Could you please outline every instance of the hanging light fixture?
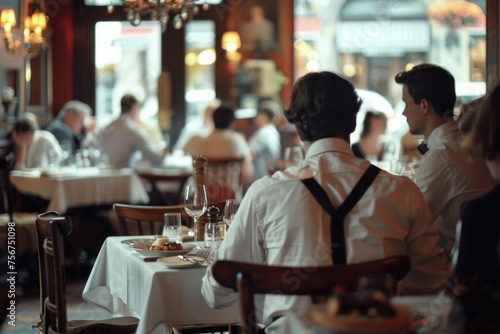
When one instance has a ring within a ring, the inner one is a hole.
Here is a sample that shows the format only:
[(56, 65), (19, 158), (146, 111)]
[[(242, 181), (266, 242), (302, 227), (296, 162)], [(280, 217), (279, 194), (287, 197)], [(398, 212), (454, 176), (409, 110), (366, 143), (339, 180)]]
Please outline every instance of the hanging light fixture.
[(27, 15), (24, 20), (24, 24), (20, 28), (16, 28), (17, 24), (16, 14), (13, 8), (7, 8), (2, 10), (0, 16), (0, 27), (3, 27), (4, 31), (4, 45), (7, 53), (14, 56), (19, 55), (28, 58), (32, 58), (38, 55), (41, 49), (46, 42), (47, 34), (47, 18), (41, 7), (38, 6), (33, 9), (31, 16)]
[(181, 28), (199, 12), (199, 6), (201, 5), (204, 10), (208, 10), (210, 6), (206, 1), (200, 0), (124, 0), (123, 4), (127, 20), (134, 26), (139, 26), (143, 18), (147, 18), (160, 21), (162, 32), (165, 32), (169, 21), (172, 21), (172, 25), (176, 30)]

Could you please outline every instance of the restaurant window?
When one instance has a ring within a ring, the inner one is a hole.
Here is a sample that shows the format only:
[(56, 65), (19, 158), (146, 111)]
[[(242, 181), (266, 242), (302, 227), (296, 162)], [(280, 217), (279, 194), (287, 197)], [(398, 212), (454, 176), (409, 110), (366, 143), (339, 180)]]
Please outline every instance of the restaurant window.
[(108, 123), (120, 114), (120, 100), (123, 95), (129, 93), (134, 95), (142, 102), (141, 117), (146, 118), (156, 118), (158, 111), (157, 85), (161, 70), (161, 29), (158, 22), (144, 21), (137, 27), (133, 27), (130, 23), (126, 22), (97, 22), (95, 29), (95, 44), (96, 98), (96, 108), (95, 113), (98, 124), (102, 126)]
[[(391, 104), (395, 117), (400, 119), (393, 130), (399, 135), (407, 129), (406, 120), (401, 114), (403, 106), (401, 99), (401, 87), (393, 80), (396, 74), (417, 64), (425, 62), (438, 64), (449, 70), (455, 76), (458, 102), (466, 102), (485, 93), (486, 57), (485, 14), (486, 0), (465, 1), (435, 0), (400, 0), (396, 1), (348, 0), (294, 0), (294, 80), (310, 71), (330, 70), (341, 74), (352, 82), (356, 88), (370, 92), (370, 96), (381, 96), (387, 100), (383, 105)], [(459, 18), (452, 19), (452, 14), (456, 10), (460, 5)]]
[(207, 20), (195, 20), (189, 22), (186, 26), (186, 52), (185, 56), (186, 72), (186, 83), (185, 96), (187, 109), (186, 116), (186, 123), (189, 123), (198, 117), (208, 103), (215, 99), (215, 62), (216, 58), (215, 51), (215, 22)]

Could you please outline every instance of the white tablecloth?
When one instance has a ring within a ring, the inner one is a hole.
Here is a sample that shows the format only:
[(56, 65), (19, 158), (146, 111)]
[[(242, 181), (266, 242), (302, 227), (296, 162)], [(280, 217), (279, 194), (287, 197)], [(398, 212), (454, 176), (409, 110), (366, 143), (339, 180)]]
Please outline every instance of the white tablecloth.
[(137, 334), (162, 333), (171, 333), (171, 326), (175, 326), (191, 324), (213, 324), (234, 323), (238, 322), (238, 305), (236, 304), (229, 308), (221, 310), (215, 310), (208, 307), (201, 294), (201, 280), (207, 268), (203, 267), (180, 269), (170, 269), (161, 264), (154, 262), (144, 262), (142, 255), (120, 242), (135, 237), (128, 237), (111, 237), (107, 238), (101, 249), (83, 292), (83, 298), (88, 301), (104, 307), (116, 315), (133, 315), (140, 319)]
[(50, 201), (47, 211), (56, 211), (60, 214), (64, 213), (70, 208), (95, 205), (112, 204), (116, 202), (133, 203), (148, 203), (149, 197), (143, 183), (132, 169), (104, 170), (97, 168), (80, 168), (76, 169), (56, 171), (47, 175), (35, 170), (26, 171), (16, 170), (11, 172), (10, 179), (13, 186), (20, 192), (24, 194), (35, 195)]

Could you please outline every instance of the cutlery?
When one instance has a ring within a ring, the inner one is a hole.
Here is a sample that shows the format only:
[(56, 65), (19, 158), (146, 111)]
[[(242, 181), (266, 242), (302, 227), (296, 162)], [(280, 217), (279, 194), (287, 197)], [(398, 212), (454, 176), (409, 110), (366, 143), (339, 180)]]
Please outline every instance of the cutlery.
[(144, 262), (154, 262), (160, 258), (162, 257), (145, 257), (143, 258)]
[(198, 261), (194, 259), (189, 257), (185, 257), (184, 255), (178, 255), (178, 258), (184, 261), (187, 261), (197, 265), (203, 265), (203, 262), (202, 261)]

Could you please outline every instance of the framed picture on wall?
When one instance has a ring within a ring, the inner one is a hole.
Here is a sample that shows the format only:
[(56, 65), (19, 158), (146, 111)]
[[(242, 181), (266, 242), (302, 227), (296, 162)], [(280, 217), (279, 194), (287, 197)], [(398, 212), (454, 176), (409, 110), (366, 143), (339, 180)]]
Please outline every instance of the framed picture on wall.
[(280, 23), (278, 14), (280, 1), (256, 0), (246, 0), (241, 2), (236, 6), (234, 15), (236, 28), (240, 36), (241, 42), (240, 52), (255, 54), (263, 54), (273, 52), (277, 52), (281, 50), (280, 35)]

